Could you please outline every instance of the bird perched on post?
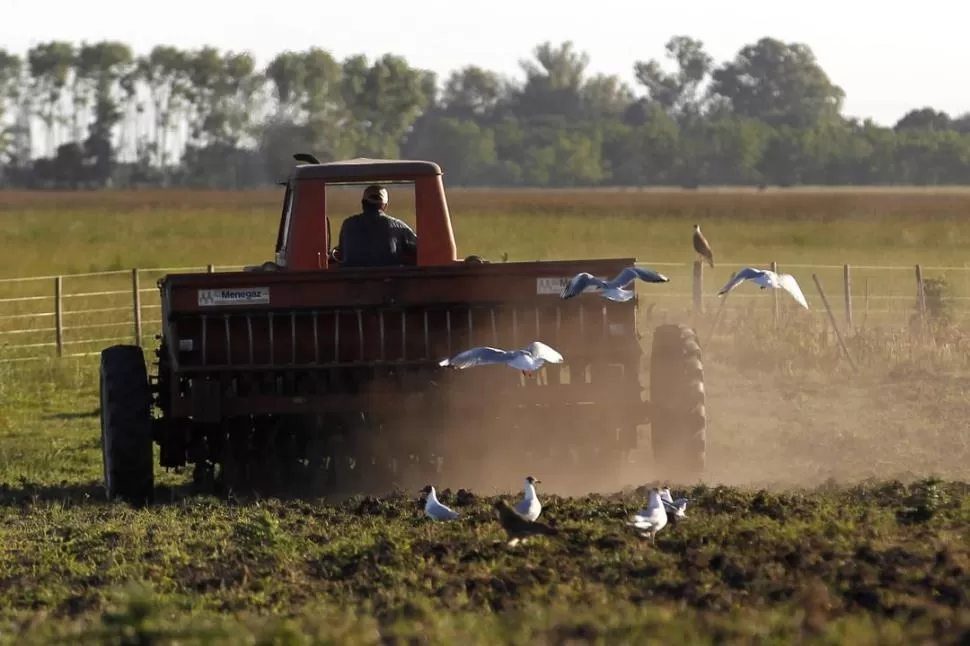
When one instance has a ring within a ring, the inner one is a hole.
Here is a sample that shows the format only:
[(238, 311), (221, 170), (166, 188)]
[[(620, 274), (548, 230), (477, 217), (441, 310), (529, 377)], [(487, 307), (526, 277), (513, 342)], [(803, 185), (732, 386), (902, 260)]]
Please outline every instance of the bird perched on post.
[(509, 538), (508, 545), (513, 546), (533, 535), (544, 535), (553, 536), (558, 535), (558, 530), (542, 523), (530, 520), (516, 511), (504, 500), (498, 499), (493, 506), (498, 520)]
[(701, 232), (699, 225), (695, 224), (693, 226), (693, 246), (696, 252), (701, 256), (706, 259), (709, 265), (714, 268), (713, 252), (708, 242)]

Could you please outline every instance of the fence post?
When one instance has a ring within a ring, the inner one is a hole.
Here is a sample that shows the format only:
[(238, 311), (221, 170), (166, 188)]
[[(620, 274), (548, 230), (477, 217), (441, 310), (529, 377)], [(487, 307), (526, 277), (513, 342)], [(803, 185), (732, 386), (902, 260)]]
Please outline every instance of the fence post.
[(141, 348), (142, 342), (142, 320), (141, 316), (142, 312), (140, 293), (140, 280), (138, 268), (133, 268), (131, 276), (132, 284), (133, 312), (133, 316), (135, 344)]
[(915, 265), (915, 273), (917, 285), (918, 307), (921, 320), (925, 317), (926, 310), (925, 297), (925, 288), (922, 268), (920, 264)]
[(703, 309), (703, 264), (699, 261), (694, 261), (693, 266), (693, 305), (696, 313), (702, 313)]
[(869, 305), (870, 301), (869, 296), (869, 280), (868, 276), (865, 280), (864, 303), (865, 309), (864, 316), (864, 320), (863, 327), (868, 329)]
[(849, 328), (853, 326), (853, 315), (851, 287), (851, 272), (849, 264), (844, 264), (844, 294), (845, 308), (846, 324)]
[(215, 266), (212, 264), (208, 264), (207, 267), (207, 272), (210, 273), (214, 273), (215, 269)]
[(816, 274), (812, 273), (812, 277), (814, 282), (822, 299), (825, 308), (839, 343), (848, 361), (855, 372), (859, 371), (858, 367), (851, 355), (844, 339), (842, 335), (821, 283)]
[[(776, 328), (778, 324), (780, 315), (779, 305), (780, 305), (778, 290), (771, 290), (773, 301), (773, 320)], [(778, 266), (776, 261), (772, 261), (770, 264), (770, 270), (776, 274), (778, 271)]]
[(62, 276), (55, 276), (55, 326), (56, 348), (57, 356), (61, 357), (63, 353), (63, 297)]

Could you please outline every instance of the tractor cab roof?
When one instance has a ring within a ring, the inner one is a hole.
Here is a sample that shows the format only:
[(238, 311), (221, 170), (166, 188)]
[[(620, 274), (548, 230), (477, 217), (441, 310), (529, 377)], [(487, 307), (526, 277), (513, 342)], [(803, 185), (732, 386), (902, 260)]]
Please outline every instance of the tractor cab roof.
[[(311, 180), (322, 180), (328, 183), (346, 183), (412, 181), (420, 177), (441, 176), (442, 171), (439, 165), (433, 162), (421, 160), (387, 159), (355, 158), (353, 159), (322, 163), (312, 161), (292, 168), (290, 181)], [(313, 156), (297, 156), (298, 161), (314, 160)]]

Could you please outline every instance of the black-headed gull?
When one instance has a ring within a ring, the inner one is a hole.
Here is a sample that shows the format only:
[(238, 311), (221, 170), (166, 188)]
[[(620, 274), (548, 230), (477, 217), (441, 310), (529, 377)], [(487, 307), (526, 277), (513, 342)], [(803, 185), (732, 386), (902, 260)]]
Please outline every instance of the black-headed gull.
[(693, 246), (696, 252), (707, 261), (711, 268), (714, 268), (713, 252), (707, 240), (701, 232), (699, 225), (695, 224), (693, 226)]
[(665, 488), (660, 491), (660, 496), (667, 513), (677, 518), (686, 518), (685, 510), (689, 499), (685, 497), (674, 499), (673, 500), (669, 488)]
[(424, 508), (425, 515), (434, 520), (451, 520), (458, 517), (458, 513), (438, 501), (434, 485), (427, 485), (421, 492), (426, 493), (427, 497)]
[(527, 376), (539, 369), (546, 363), (563, 363), (563, 357), (560, 353), (549, 346), (539, 341), (534, 341), (521, 350), (505, 350), (488, 346), (476, 347), (464, 351), (452, 357), (441, 360), (438, 365), (454, 369), (463, 369), (476, 366), (495, 364), (505, 364), (520, 371)]
[(515, 509), (519, 514), (531, 521), (535, 521), (540, 515), (542, 510), (542, 506), (537, 496), (535, 484), (542, 482), (530, 475), (525, 478), (524, 485), (524, 495), (522, 500), (516, 504)]
[(726, 285), (719, 290), (718, 295), (723, 296), (745, 280), (749, 280), (759, 285), (763, 289), (769, 288), (786, 290), (803, 308), (809, 309), (807, 302), (795, 278), (789, 274), (781, 273), (750, 267), (745, 267), (733, 275)]
[(493, 505), (497, 519), (505, 531), (509, 539), (508, 545), (513, 546), (533, 535), (544, 535), (555, 536), (559, 532), (554, 528), (536, 521), (531, 521), (511, 507), (503, 499), (498, 499)]
[(635, 514), (626, 524), (640, 530), (642, 536), (655, 540), (655, 536), (659, 531), (665, 527), (668, 521), (666, 510), (660, 495), (658, 489), (654, 488), (649, 492), (649, 502), (647, 508)]
[(664, 283), (669, 282), (669, 278), (653, 270), (634, 266), (623, 269), (616, 277), (610, 280), (602, 280), (587, 272), (581, 272), (572, 277), (560, 292), (560, 298), (564, 300), (574, 297), (585, 292), (596, 293), (609, 300), (623, 302), (631, 300), (634, 296), (634, 290), (624, 289), (632, 282), (637, 279), (652, 283)]

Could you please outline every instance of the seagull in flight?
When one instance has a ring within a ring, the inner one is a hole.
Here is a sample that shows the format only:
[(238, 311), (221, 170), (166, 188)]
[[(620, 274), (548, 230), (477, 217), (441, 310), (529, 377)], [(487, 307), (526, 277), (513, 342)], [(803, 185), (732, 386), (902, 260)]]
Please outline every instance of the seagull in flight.
[(536, 494), (535, 484), (542, 482), (530, 475), (525, 478), (524, 493), (524, 497), (520, 502), (516, 504), (515, 509), (518, 513), (530, 521), (535, 521), (540, 515), (542, 510), (542, 506)]
[(635, 514), (626, 524), (640, 530), (641, 536), (649, 538), (655, 542), (655, 535), (667, 525), (668, 517), (659, 490), (655, 488), (650, 491), (649, 498), (649, 502), (647, 508)]
[(561, 291), (560, 298), (564, 300), (574, 297), (585, 292), (596, 293), (609, 300), (623, 302), (631, 300), (634, 296), (634, 290), (624, 289), (637, 279), (652, 283), (664, 283), (669, 282), (669, 278), (664, 275), (649, 269), (632, 266), (624, 269), (613, 279), (606, 281), (596, 277), (587, 272), (581, 272), (572, 277)]
[(768, 270), (758, 269), (751, 267), (745, 267), (733, 275), (726, 285), (718, 293), (719, 297), (726, 294), (742, 282), (748, 280), (760, 285), (762, 290), (767, 288), (784, 289), (805, 309), (810, 309), (797, 281), (791, 274), (779, 273)]
[(549, 346), (539, 341), (534, 341), (521, 350), (505, 350), (488, 346), (476, 347), (464, 351), (452, 357), (441, 360), (438, 365), (454, 369), (463, 369), (476, 366), (494, 364), (505, 364), (512, 368), (520, 370), (524, 375), (529, 376), (546, 363), (563, 363), (563, 357), (560, 353)]
[(422, 489), (422, 493), (426, 493), (427, 497), (424, 509), (425, 515), (434, 520), (452, 520), (458, 517), (458, 513), (453, 510), (449, 507), (439, 502), (436, 495), (436, 491), (434, 485), (428, 485)]

